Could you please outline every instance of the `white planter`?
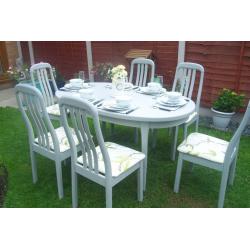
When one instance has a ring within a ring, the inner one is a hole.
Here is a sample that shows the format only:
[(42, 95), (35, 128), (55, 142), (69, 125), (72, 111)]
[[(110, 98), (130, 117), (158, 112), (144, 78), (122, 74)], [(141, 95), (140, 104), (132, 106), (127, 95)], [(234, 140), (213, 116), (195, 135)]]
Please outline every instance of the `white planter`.
[(236, 112), (229, 113), (221, 112), (216, 110), (212, 108), (211, 109), (212, 113), (213, 111), (213, 123), (215, 127), (221, 129), (225, 130), (227, 127), (232, 117), (235, 113)]

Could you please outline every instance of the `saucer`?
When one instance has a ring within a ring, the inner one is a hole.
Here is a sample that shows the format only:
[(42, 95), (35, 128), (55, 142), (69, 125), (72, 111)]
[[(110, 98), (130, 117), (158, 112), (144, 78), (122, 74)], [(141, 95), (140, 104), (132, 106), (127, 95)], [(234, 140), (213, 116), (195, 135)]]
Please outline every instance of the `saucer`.
[(160, 94), (165, 92), (167, 91), (163, 88), (155, 90), (147, 87), (140, 87), (140, 92), (146, 94), (152, 95), (156, 94)]

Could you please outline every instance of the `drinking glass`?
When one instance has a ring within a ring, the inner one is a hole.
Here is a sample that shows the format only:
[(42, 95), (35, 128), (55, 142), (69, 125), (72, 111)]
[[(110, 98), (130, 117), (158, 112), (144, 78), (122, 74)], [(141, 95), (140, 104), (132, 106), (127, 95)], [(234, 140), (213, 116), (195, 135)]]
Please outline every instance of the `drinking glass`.
[(79, 71), (78, 76), (81, 80), (85, 80), (85, 75), (84, 71)]

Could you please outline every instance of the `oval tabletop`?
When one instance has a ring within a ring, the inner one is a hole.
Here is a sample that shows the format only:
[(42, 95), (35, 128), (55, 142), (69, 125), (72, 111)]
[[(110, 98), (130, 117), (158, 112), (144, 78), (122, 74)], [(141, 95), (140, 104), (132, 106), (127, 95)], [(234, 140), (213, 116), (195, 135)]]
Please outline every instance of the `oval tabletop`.
[[(188, 101), (186, 105), (180, 108), (175, 111), (167, 111), (155, 108), (154, 107), (156, 102), (156, 98), (151, 95), (142, 94), (137, 92), (135, 90), (123, 91), (132, 98), (131, 103), (134, 107), (138, 107), (139, 108), (128, 114), (122, 114), (117, 112), (107, 111), (102, 109), (98, 109), (99, 115), (116, 119), (125, 120), (131, 120), (139, 122), (170, 122), (187, 118), (189, 115), (195, 111), (195, 103), (191, 100)], [(108, 88), (111, 84), (100, 82), (92, 83), (94, 91), (94, 95), (95, 99), (103, 99), (108, 100), (113, 98), (119, 92), (114, 88)], [(56, 93), (56, 97), (59, 98), (62, 96), (66, 96), (70, 95), (71, 96), (80, 97), (80, 93), (74, 92), (62, 91), (58, 90)]]

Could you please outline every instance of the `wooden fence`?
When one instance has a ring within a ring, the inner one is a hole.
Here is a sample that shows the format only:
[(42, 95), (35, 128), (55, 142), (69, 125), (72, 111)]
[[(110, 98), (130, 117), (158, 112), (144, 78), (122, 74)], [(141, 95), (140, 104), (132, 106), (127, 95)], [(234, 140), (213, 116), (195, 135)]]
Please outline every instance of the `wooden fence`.
[[(202, 106), (210, 106), (222, 88), (229, 88), (242, 93), (246, 94), (246, 99), (250, 99), (250, 42), (243, 42), (237, 41), (231, 42), (227, 41), (215, 42), (190, 42), (186, 42), (185, 61), (194, 62), (202, 64), (205, 69), (204, 86), (202, 94)], [(178, 54), (178, 42), (173, 41), (169, 42), (160, 41), (134, 42), (135, 41), (118, 42), (94, 41), (92, 44), (93, 62), (111, 62), (114, 64), (124, 64), (128, 67), (129, 63), (124, 56), (129, 49), (149, 49), (153, 51), (156, 65), (156, 74), (163, 75), (167, 88), (171, 87), (177, 62)], [(84, 42), (33, 42), (35, 62), (48, 61), (57, 68), (64, 75), (66, 79), (71, 78), (76, 71), (83, 70), (87, 72), (86, 46)], [(21, 42), (25, 61), (29, 63), (29, 59), (27, 42)]]

